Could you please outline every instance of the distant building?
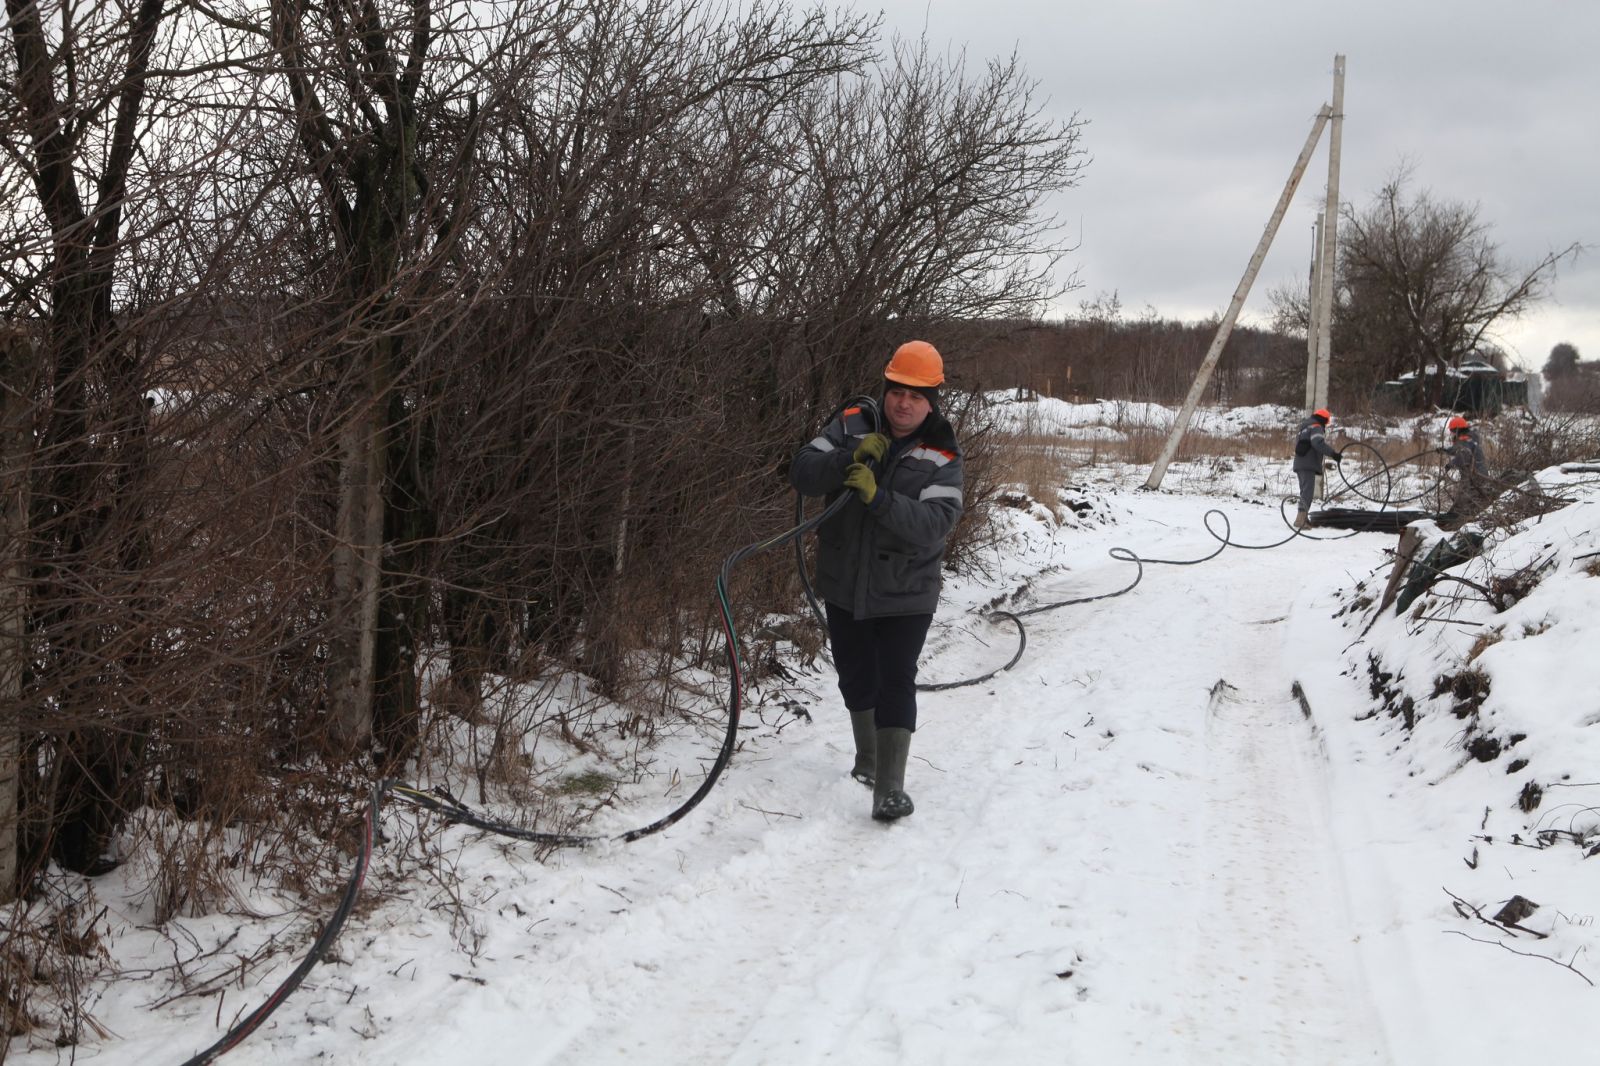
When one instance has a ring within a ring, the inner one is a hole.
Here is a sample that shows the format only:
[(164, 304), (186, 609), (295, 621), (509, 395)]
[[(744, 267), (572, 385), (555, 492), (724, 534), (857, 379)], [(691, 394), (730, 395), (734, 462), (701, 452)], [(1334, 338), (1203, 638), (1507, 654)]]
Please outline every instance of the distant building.
[[(1493, 416), (1508, 406), (1527, 406), (1529, 402), (1529, 387), (1527, 375), (1519, 371), (1502, 371), (1488, 362), (1475, 357), (1469, 357), (1455, 367), (1446, 368), (1440, 403), (1443, 408), (1481, 416)], [(1408, 372), (1395, 380), (1381, 383), (1375, 391), (1374, 406), (1380, 410), (1397, 413), (1421, 410), (1426, 406), (1427, 386), (1438, 370), (1430, 365), (1423, 376)]]

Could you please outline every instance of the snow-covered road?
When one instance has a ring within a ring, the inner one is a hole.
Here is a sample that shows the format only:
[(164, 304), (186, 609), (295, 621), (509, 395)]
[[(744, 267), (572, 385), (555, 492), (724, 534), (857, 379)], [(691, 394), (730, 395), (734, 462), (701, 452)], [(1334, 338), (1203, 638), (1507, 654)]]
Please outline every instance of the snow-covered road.
[[(844, 776), (850, 734), (825, 672), (810, 677), (812, 722), (756, 729), (721, 787), (688, 823), (624, 850), (563, 855), (500, 890), (488, 911), (543, 915), (519, 934), (483, 917), (485, 948), (476, 968), (496, 994), (454, 995), (471, 1014), (438, 1040), (389, 1010), (363, 1061), (391, 1061), (402, 1046), (409, 1061), (525, 1064), (658, 1063), (1288, 1062), (1383, 1063), (1389, 1060), (1351, 934), (1338, 851), (1329, 832), (1327, 779), (1315, 733), (1289, 691), (1297, 663), (1321, 639), (1330, 658), (1349, 637), (1331, 620), (1291, 647), (1288, 614), (1322, 592), (1306, 582), (1314, 552), (1366, 557), (1370, 544), (1297, 542), (1268, 552), (1229, 551), (1199, 567), (1154, 567), (1130, 595), (1030, 617), (1028, 653), (1016, 668), (982, 685), (926, 695), (907, 782), (919, 809), (907, 822), (885, 827), (867, 819), (867, 792)], [(1199, 500), (1176, 498), (1140, 503), (1161, 521), (1082, 534), (1033, 589), (1039, 603), (1123, 586), (1131, 570), (1103, 553), (1116, 542), (1150, 555), (1206, 554)], [(999, 628), (975, 640), (936, 635), (924, 672), (939, 679), (978, 675), (1008, 655), (1011, 637)], [(1255, 510), (1253, 536), (1275, 539), (1271, 512)], [(372, 948), (400, 963), (406, 949), (381, 938)]]
[[(1513, 605), (1446, 592), (1402, 614), (1374, 612), (1393, 538), (1372, 534), (1251, 551), (1234, 545), (1200, 566), (1151, 566), (1130, 593), (1030, 615), (1021, 662), (981, 684), (925, 694), (907, 782), (918, 811), (889, 827), (869, 820), (869, 793), (848, 778), (850, 732), (826, 666), (795, 664), (750, 692), (737, 755), (702, 805), (666, 831), (634, 843), (547, 854), (393, 803), (363, 901), (329, 957), (226, 1062), (503, 1066), (705, 1064), (1285, 1064), (1418, 1066), (1590, 1061), (1598, 929), (1592, 876), (1600, 849), (1600, 717), (1593, 619), (1600, 618), (1599, 488), (1549, 470), (1544, 475), (1580, 502), (1531, 520), (1472, 565), (1471, 582), (1538, 572)], [(122, 872), (91, 886), (118, 976), (87, 988), (96, 1040), (58, 1049), (40, 1027), (7, 1063), (179, 1064), (278, 987), (319, 927), (325, 901), (240, 880), (240, 907), (152, 925), (149, 888)], [(1268, 467), (1189, 470), (1176, 493), (1127, 491), (1110, 472), (1074, 489), (1060, 527), (1038, 507), (1000, 513), (1006, 530), (983, 575), (950, 582), (922, 663), (925, 683), (985, 676), (1012, 657), (1016, 633), (975, 616), (984, 604), (1026, 608), (1115, 591), (1134, 577), (1112, 546), (1160, 559), (1196, 559), (1214, 551), (1202, 516), (1219, 506), (1244, 544), (1282, 539)], [(721, 739), (716, 676), (691, 674), (684, 689), (699, 715), (642, 757), (544, 755), (555, 787), (576, 769), (618, 787), (588, 829), (609, 836), (652, 822), (696, 788)], [(1515, 897), (1535, 910), (1513, 927), (1489, 918)], [(562, 677), (556, 698), (593, 708), (581, 683)], [(468, 801), (490, 803), (463, 780), (449, 782)], [(1472, 751), (1475, 738), (1504, 746), (1504, 755)], [(588, 746), (625, 734), (600, 727)]]

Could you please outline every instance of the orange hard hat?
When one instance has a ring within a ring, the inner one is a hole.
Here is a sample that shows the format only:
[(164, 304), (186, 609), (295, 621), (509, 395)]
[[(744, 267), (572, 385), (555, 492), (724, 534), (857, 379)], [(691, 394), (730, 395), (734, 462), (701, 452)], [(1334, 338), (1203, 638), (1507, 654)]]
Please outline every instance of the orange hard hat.
[(1326, 423), (1331, 421), (1331, 414), (1326, 408), (1319, 408), (1313, 412), (1313, 417), (1317, 418)]
[(904, 385), (921, 388), (937, 387), (944, 382), (943, 362), (939, 352), (932, 344), (918, 339), (899, 345), (885, 369), (884, 376), (887, 380)]
[(1447, 428), (1451, 430), (1462, 430), (1470, 428), (1467, 420), (1463, 417), (1458, 415), (1451, 418), (1447, 424)]

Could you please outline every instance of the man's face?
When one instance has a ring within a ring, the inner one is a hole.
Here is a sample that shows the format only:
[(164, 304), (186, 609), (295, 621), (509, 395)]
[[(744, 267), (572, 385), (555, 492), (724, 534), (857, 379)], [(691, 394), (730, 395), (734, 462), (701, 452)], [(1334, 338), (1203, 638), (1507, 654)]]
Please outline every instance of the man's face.
[(919, 427), (931, 411), (931, 404), (921, 393), (909, 388), (891, 385), (885, 392), (885, 414), (893, 437), (906, 437)]

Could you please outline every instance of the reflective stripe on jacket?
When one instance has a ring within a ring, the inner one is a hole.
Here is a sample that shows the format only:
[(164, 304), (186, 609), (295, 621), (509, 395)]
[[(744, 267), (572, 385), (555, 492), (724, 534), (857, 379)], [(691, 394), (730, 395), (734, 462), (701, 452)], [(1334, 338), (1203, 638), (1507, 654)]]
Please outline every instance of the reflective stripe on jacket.
[(1325, 426), (1314, 418), (1307, 418), (1299, 425), (1292, 468), (1295, 473), (1311, 473), (1320, 474), (1323, 469), (1323, 458), (1336, 458), (1338, 454), (1325, 440)]
[(862, 504), (853, 490), (843, 490), (842, 482), (858, 442), (873, 429), (863, 411), (854, 407), (844, 412), (795, 455), (790, 465), (790, 484), (807, 496), (826, 496), (830, 504), (840, 491), (850, 491), (851, 499), (817, 529), (816, 590), (823, 600), (849, 610), (856, 619), (934, 612), (941, 585), (942, 557), (948, 535), (963, 511), (962, 456), (949, 423), (934, 411), (908, 439), (895, 441), (876, 476), (878, 488), (871, 506)]

